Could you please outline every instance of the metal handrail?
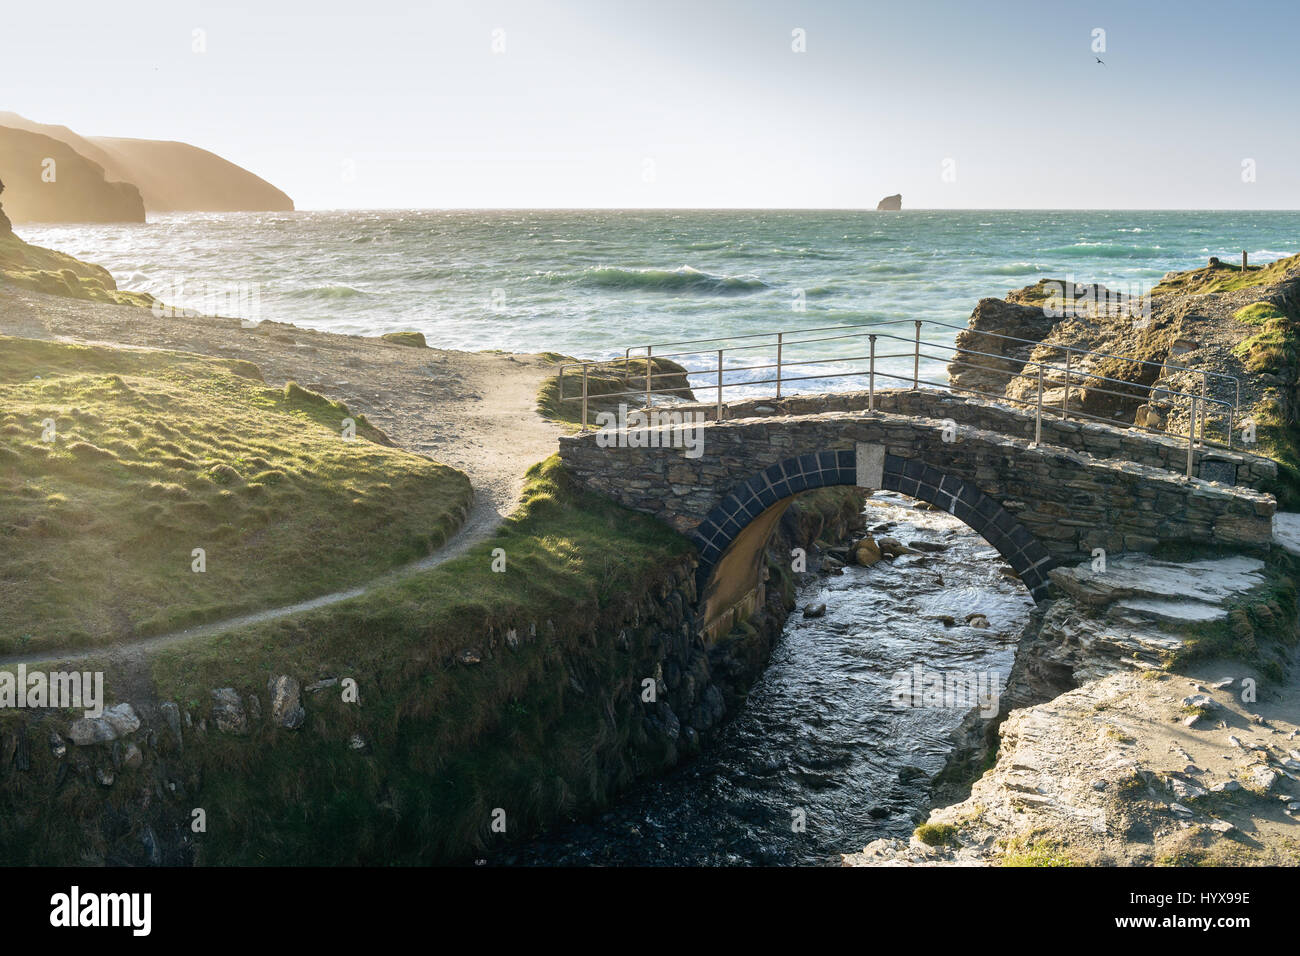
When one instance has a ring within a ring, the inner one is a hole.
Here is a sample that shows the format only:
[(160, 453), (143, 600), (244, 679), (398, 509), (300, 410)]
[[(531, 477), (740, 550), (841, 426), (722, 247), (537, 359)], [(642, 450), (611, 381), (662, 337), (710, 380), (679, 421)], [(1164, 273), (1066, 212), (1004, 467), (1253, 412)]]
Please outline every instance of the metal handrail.
[[(844, 325), (817, 327), (797, 330), (799, 334), (827, 331), (839, 331), (852, 330), (850, 334), (785, 342), (785, 345), (813, 343), (872, 334), (869, 330), (881, 326), (920, 321), (926, 325), (959, 331), (965, 331), (983, 336), (1065, 352), (1121, 360), (1130, 363), (1191, 372), (1232, 382), (1239, 387), (1239, 380), (1234, 376), (1209, 370), (1197, 370), (1185, 365), (1171, 365), (1167, 362), (1155, 362), (1097, 350), (1090, 350), (1061, 343), (1054, 343), (981, 330), (972, 330), (967, 326), (959, 326), (934, 320), (895, 319), (891, 320), (873, 320), (869, 325)], [(727, 347), (727, 351), (738, 351), (768, 347), (779, 343), (786, 332), (777, 332), (749, 333), (627, 347), (625, 351), (625, 365), (630, 359), (632, 350), (665, 348), (691, 344), (724, 342), (729, 340), (776, 336), (778, 341), (774, 343)], [(660, 353), (655, 357), (666, 358), (698, 354), (716, 349), (696, 349), (675, 353)]]
[[(1168, 397), (1187, 399), (1190, 405), (1188, 432), (1188, 474), (1190, 478), (1193, 448), (1221, 442), (1206, 440), (1206, 419), (1211, 408), (1220, 408), (1226, 418), (1227, 448), (1232, 449), (1233, 428), (1240, 413), (1240, 382), (1232, 375), (1069, 346), (980, 331), (980, 335), (1065, 352), (1065, 366), (1033, 359), (1020, 360), (999, 354), (940, 343), (921, 342), (921, 328), (926, 324), (961, 331), (969, 329), (932, 320), (895, 319), (860, 325), (827, 326), (784, 332), (749, 333), (629, 347), (621, 360), (563, 363), (559, 370), (559, 401), (582, 401), (582, 430), (587, 429), (589, 394), (588, 371), (622, 364), (625, 377), (630, 384), (632, 351), (644, 349), (644, 387), (601, 393), (599, 398), (643, 397), (647, 408), (653, 407), (656, 378), (685, 379), (689, 389), (692, 376), (713, 375), (714, 383), (699, 388), (716, 391), (716, 418), (725, 418), (724, 389), (774, 384), (777, 398), (792, 383), (864, 376), (869, 380), (868, 409), (873, 410), (876, 377), (910, 382), (913, 390), (923, 385), (952, 392), (963, 392), (1036, 408), (1035, 440), (1040, 443), (1045, 371), (1063, 373), (1064, 391), (1059, 416), (1115, 424), (1113, 420), (1069, 407), (1070, 387), (1085, 387), (1096, 393), (1136, 401), (1155, 387), (1093, 373), (1074, 365), (1073, 356), (1107, 358), (1201, 376), (1199, 393), (1163, 388)], [(1014, 376), (1028, 376), (1036, 368), (1036, 398), (1031, 401), (921, 378), (921, 359)], [(869, 354), (786, 360), (785, 348), (864, 337), (870, 340)], [(726, 366), (728, 353), (741, 353), (776, 347), (776, 363)], [(707, 356), (709, 368), (655, 372), (654, 360)], [(840, 365), (866, 361), (867, 369), (790, 376), (797, 367), (832, 363)], [(904, 376), (877, 368), (877, 359), (913, 359), (912, 375)], [(657, 353), (657, 349), (775, 337), (775, 341)], [(1207, 381), (1211, 377), (1233, 383), (1233, 401), (1210, 396)], [(565, 376), (569, 369), (582, 369), (582, 395), (564, 395)], [(877, 354), (876, 341), (881, 338), (908, 343), (908, 352)], [(727, 373), (774, 371), (774, 377), (726, 382)], [(906, 337), (877, 330), (905, 322), (914, 323), (914, 335)], [(973, 357), (1020, 364), (1019, 371), (969, 360)], [(802, 337), (820, 332), (844, 333), (810, 338)], [(1122, 386), (1129, 391), (1100, 387), (1097, 383)], [(940, 356), (923, 352), (923, 348), (952, 354)], [(681, 386), (660, 390), (671, 394), (681, 391)], [(1158, 431), (1145, 425), (1136, 427), (1152, 432)], [(802, 336), (787, 340), (786, 334)]]

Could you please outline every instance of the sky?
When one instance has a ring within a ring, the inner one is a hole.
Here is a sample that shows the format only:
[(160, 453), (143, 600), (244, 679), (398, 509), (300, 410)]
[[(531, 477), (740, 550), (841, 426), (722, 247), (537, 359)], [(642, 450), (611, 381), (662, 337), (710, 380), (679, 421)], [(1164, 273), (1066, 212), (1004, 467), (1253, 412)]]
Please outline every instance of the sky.
[(675, 0), (259, 0), (250, 3), (207, 0), (71, 0), (62, 4), (9, 3), (0, 15), (0, 108), (91, 134), (181, 140), (214, 151), (286, 190), (300, 209), (537, 207), (873, 208), (882, 196), (901, 192), (906, 208), (1300, 208), (1300, 123), (1294, 118), (1300, 3), (1290, 0), (1234, 4), (1144, 0), (1065, 2)]

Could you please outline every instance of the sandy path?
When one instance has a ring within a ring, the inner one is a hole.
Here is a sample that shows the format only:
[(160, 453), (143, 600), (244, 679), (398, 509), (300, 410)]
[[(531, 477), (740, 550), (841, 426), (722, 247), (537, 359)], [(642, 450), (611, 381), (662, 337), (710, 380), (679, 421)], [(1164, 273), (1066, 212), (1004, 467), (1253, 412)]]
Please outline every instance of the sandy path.
[[(431, 556), (361, 586), (289, 605), (116, 646), (75, 652), (60, 659), (130, 651), (132, 657), (162, 645), (345, 600), (401, 574), (440, 564), (488, 536), (519, 501), (525, 469), (555, 452), (560, 429), (535, 412), (536, 392), (552, 366), (539, 356), (418, 349), (373, 338), (312, 331), (271, 321), (246, 329), (238, 319), (154, 316), (151, 311), (53, 296), (0, 286), (0, 334), (90, 344), (182, 350), (221, 358), (245, 359), (258, 365), (269, 385), (279, 385), (290, 379), (363, 413), (402, 447), (464, 471), (473, 485), (474, 503), (461, 530)], [(49, 660), (56, 655), (45, 653), (1, 659), (0, 666)]]

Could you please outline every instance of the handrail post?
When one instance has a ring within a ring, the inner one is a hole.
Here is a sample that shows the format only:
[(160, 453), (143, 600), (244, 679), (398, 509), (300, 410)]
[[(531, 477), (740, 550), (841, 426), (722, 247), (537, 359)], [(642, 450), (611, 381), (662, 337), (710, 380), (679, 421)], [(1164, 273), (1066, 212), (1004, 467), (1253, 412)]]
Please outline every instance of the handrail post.
[(1193, 475), (1193, 455), (1195, 431), (1195, 425), (1198, 408), (1198, 396), (1192, 395), (1191, 415), (1189, 425), (1188, 445), (1187, 454), (1187, 466), (1186, 477), (1190, 481)]
[(581, 431), (586, 432), (588, 428), (588, 367), (585, 363), (582, 367), (582, 420)]
[(1205, 401), (1207, 393), (1206, 377), (1203, 371), (1202, 375), (1200, 412), (1199, 427), (1199, 438), (1198, 445), (1204, 448), (1204, 436), (1206, 420), (1206, 403)]
[(875, 367), (875, 354), (877, 334), (869, 334), (870, 353), (869, 376), (869, 403), (868, 410), (874, 413)]
[(720, 348), (717, 352), (717, 402), (715, 420), (720, 422), (723, 417), (723, 358), (724, 350)]
[(647, 346), (646, 363), (646, 375), (645, 390), (646, 396), (645, 405), (648, 410), (652, 405), (652, 352), (653, 346)]
[(1068, 405), (1070, 390), (1071, 360), (1072, 352), (1067, 348), (1066, 352), (1065, 375), (1065, 382), (1064, 393), (1062, 401), (1062, 419), (1068, 419), (1069, 415)]
[(1035, 445), (1041, 445), (1042, 439), (1043, 383), (1043, 367), (1040, 362), (1037, 371), (1037, 392), (1036, 411), (1035, 434)]
[(915, 320), (915, 341), (914, 364), (914, 377), (913, 390), (919, 389), (919, 369), (921, 322), (920, 320)]
[(783, 332), (777, 332), (777, 339), (776, 388), (776, 398), (781, 399), (782, 380), (783, 342)]

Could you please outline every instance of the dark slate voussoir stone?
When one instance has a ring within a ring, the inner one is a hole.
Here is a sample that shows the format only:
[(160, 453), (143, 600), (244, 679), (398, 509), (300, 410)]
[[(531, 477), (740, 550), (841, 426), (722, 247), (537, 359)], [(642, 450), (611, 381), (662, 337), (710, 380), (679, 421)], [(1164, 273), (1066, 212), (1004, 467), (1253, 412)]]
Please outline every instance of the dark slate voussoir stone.
[(894, 474), (902, 474), (905, 466), (905, 459), (895, 455), (890, 454), (886, 454), (884, 458), (884, 463), (883, 470), (885, 475)]
[(1003, 532), (1008, 534), (1018, 525), (1013, 515), (1009, 512), (1003, 510), (994, 517), (993, 522), (994, 526)]
[(846, 471), (852, 472), (856, 478), (856, 454), (854, 450), (840, 450), (835, 452), (837, 465), (842, 474)]
[(1017, 547), (1022, 549), (1026, 547), (1034, 541), (1032, 535), (1025, 529), (1023, 525), (1016, 524), (1009, 533), (1009, 537), (1012, 543)]
[(885, 471), (882, 476), (882, 489), (895, 492), (900, 492), (900, 482), (904, 479), (896, 472)]
[(811, 476), (820, 470), (816, 455), (811, 453), (799, 456), (798, 461), (801, 470), (805, 476)]
[(986, 519), (990, 519), (995, 518), (999, 511), (1003, 510), (999, 504), (991, 498), (986, 495), (982, 495), (979, 501), (975, 506), (977, 512)]
[(839, 464), (836, 452), (832, 451), (823, 451), (816, 454), (820, 470), (824, 472), (838, 472)]
[(924, 475), (926, 467), (924, 463), (915, 459), (909, 459), (905, 461), (903, 469), (903, 476), (911, 479), (920, 480)]

